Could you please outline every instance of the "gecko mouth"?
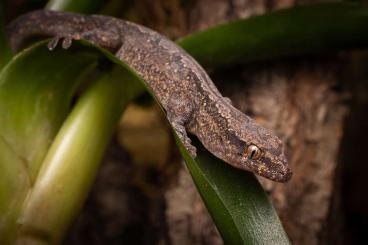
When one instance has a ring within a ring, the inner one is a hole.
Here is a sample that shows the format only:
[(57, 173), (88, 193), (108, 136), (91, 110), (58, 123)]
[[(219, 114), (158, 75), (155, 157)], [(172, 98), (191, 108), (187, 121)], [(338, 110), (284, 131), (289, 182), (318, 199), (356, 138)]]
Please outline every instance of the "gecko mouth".
[(284, 183), (282, 182), (286, 182), (290, 180), (292, 176), (292, 172), (290, 168), (289, 169), (288, 164), (286, 160), (280, 162), (276, 164), (274, 163), (272, 164), (270, 160), (265, 158), (263, 158), (260, 164), (252, 164), (251, 167), (251, 171), (261, 176), (274, 181)]
[(274, 181), (282, 183), (286, 182), (290, 180), (292, 176), (292, 172), (290, 168), (286, 167), (285, 170), (281, 170), (275, 171), (275, 170), (264, 172), (261, 174), (260, 174), (261, 176), (271, 180)]
[(278, 178), (274, 180), (276, 181), (281, 182), (286, 182), (290, 180), (292, 176), (292, 172), (290, 168), (288, 167), (286, 167), (286, 170), (281, 172), (279, 172), (279, 174), (277, 176)]

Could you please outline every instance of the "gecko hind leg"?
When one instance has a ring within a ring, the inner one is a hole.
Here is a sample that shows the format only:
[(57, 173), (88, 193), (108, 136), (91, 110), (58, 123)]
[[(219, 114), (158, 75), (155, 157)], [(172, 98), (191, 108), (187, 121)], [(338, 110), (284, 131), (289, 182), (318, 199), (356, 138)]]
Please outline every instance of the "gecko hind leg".
[(75, 32), (57, 35), (51, 39), (51, 40), (48, 44), (48, 49), (51, 51), (55, 49), (61, 40), (61, 45), (63, 49), (68, 49), (71, 47), (73, 40), (79, 40), (83, 39), (88, 41), (96, 45), (106, 49), (113, 53), (115, 53), (122, 44), (122, 41), (118, 31), (111, 27), (108, 31), (101, 29), (96, 29), (85, 31)]

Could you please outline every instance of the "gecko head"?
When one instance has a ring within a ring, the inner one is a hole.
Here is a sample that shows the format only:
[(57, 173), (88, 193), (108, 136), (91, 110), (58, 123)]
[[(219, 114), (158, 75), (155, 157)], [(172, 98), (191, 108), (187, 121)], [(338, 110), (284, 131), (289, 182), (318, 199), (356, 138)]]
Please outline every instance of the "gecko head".
[(280, 139), (268, 130), (258, 124), (248, 117), (243, 114), (235, 124), (229, 124), (227, 141), (228, 143), (226, 149), (220, 157), (235, 167), (253, 172), (253, 173), (278, 182), (286, 182), (291, 178), (292, 174), (285, 155), (283, 145)]
[(282, 142), (275, 136), (268, 135), (268, 140), (266, 144), (255, 139), (249, 142), (241, 154), (241, 160), (240, 164), (245, 168), (259, 175), (278, 182), (284, 182), (288, 181), (292, 177), (292, 173), (288, 165), (287, 159), (284, 153), (283, 146)]

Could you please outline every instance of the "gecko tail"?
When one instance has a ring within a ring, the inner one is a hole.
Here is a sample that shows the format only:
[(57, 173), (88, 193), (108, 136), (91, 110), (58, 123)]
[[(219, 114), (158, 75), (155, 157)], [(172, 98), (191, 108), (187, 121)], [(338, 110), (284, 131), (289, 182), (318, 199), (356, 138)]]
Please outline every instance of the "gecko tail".
[[(37, 10), (26, 14), (19, 17), (10, 23), (6, 28), (6, 35), (8, 39), (9, 44), (13, 51), (20, 51), (30, 40), (30, 39), (40, 35), (42, 36), (48, 36), (48, 34), (52, 35), (54, 33), (45, 33), (42, 27), (43, 26), (41, 22), (43, 18), (41, 17), (45, 15), (45, 11), (41, 10)], [(41, 34), (42, 31), (42, 35)]]
[(36, 38), (63, 36), (72, 33), (80, 32), (85, 24), (87, 16), (73, 13), (51, 11), (49, 10), (36, 10), (19, 17), (10, 23), (6, 28), (6, 33), (10, 46), (13, 51), (19, 51)]
[(54, 38), (48, 48), (55, 49), (57, 42), (62, 40), (62, 47), (66, 49), (69, 48), (73, 40), (85, 39), (114, 53), (119, 49), (122, 44), (122, 39), (121, 35), (129, 26), (124, 21), (110, 17), (94, 15), (91, 16), (73, 13), (59, 11), (43, 10), (38, 10), (22, 15), (9, 24), (6, 29), (7, 37), (11, 48), (16, 52), (20, 50), (36, 38), (50, 37)]

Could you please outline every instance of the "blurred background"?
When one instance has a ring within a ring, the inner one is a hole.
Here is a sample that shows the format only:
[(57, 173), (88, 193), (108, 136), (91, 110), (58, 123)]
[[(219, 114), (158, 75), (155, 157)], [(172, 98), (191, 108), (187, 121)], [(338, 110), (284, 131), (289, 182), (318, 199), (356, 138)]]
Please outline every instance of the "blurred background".
[[(367, 151), (368, 145), (368, 52), (364, 50), (354, 50), (264, 62), (218, 70), (210, 70), (209, 73), (221, 92), (233, 101), (234, 106), (251, 116), (261, 124), (272, 130), (285, 141), (290, 165), (294, 173), (292, 180), (284, 185), (258, 178), (274, 204), (285, 228), (293, 244), (362, 244), (367, 242), (365, 231), (368, 226), (368, 198), (366, 194), (368, 171)], [(116, 136), (107, 153), (96, 181), (82, 212), (68, 234), (65, 244), (223, 244), (221, 239), (206, 210), (179, 155), (168, 127), (158, 109), (150, 101), (149, 97), (142, 96), (136, 104), (129, 107), (120, 121)], [(315, 3), (324, 1), (272, 0), (153, 0), (102, 0), (92, 1), (99, 13), (116, 16), (145, 25), (164, 34), (174, 40), (187, 34), (226, 22), (297, 5)], [(2, 0), (5, 7), (6, 21), (10, 21), (22, 13), (44, 7), (47, 2), (42, 0)]]

